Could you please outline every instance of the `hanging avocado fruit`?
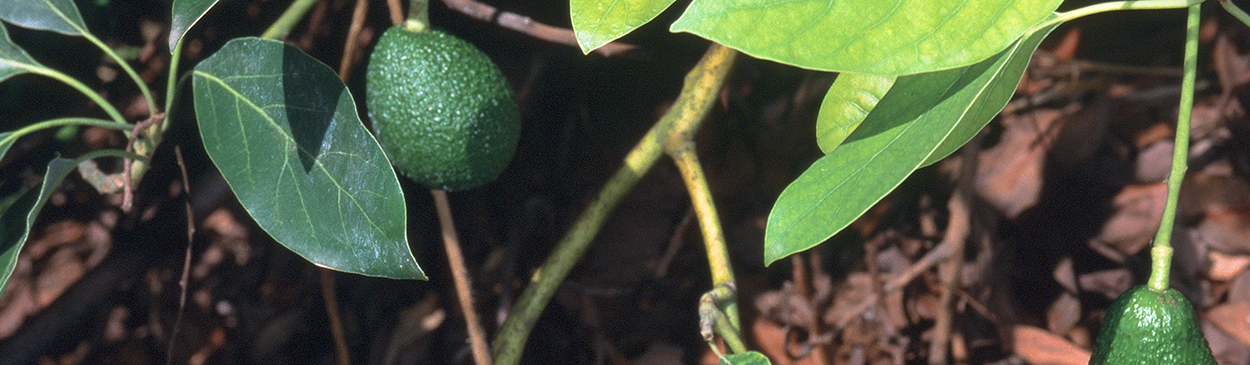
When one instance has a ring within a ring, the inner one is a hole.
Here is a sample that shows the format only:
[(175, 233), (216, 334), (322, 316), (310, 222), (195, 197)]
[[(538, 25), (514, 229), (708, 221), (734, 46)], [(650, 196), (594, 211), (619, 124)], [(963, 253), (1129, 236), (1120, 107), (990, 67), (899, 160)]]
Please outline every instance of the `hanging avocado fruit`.
[(427, 187), (451, 191), (471, 189), (496, 179), (510, 161), (519, 138), (520, 130), (518, 105), (501, 72), (488, 56), (464, 40), (438, 30), (413, 31), (397, 24), (386, 31), (371, 54), (368, 66), (366, 102), (372, 119), (374, 131), (395, 167), (405, 176)]
[(1143, 285), (1134, 287), (1122, 294), (1109, 308), (1094, 348), (1089, 365), (1146, 365), (1153, 364), (1216, 365), (1212, 353), (1198, 326), (1192, 306), (1179, 292), (1170, 288), (1161, 293), (1154, 291)]

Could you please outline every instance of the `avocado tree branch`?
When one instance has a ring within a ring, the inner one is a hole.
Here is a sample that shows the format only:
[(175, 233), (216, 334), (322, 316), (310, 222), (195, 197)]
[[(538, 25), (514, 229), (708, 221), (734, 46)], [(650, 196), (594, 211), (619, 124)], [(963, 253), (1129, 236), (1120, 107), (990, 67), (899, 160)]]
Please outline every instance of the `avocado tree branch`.
[[(728, 286), (732, 288), (735, 283), (727, 247), (712, 195), (692, 141), (695, 129), (685, 128), (688, 133), (677, 133), (671, 134), (665, 144), (666, 150), (679, 169), (695, 210), (701, 228), (714, 286)], [(722, 336), (728, 338), (740, 338), (740, 321), (735, 294), (717, 302), (718, 306), (723, 312), (727, 326), (717, 326), (723, 329)], [(743, 350), (735, 348), (735, 353)], [(741, 343), (740, 339), (736, 342)]]
[[(538, 22), (526, 16), (504, 11), (500, 11), (494, 7), (472, 0), (442, 0), (452, 10), (462, 13), (480, 21), (496, 23), (505, 28), (520, 32), (545, 41), (571, 46), (579, 47), (572, 29), (555, 27)], [(619, 55), (635, 50), (638, 46), (617, 42), (611, 42), (595, 50), (599, 54), (608, 57)]]
[(687, 74), (682, 91), (675, 103), (647, 133), (624, 159), (624, 164), (605, 184), (594, 201), (587, 206), (541, 267), (536, 270), (513, 310), (503, 324), (492, 345), (496, 364), (516, 365), (529, 335), (546, 305), (559, 285), (578, 261), (610, 213), (662, 155), (665, 141), (674, 134), (694, 134), (716, 99), (733, 64), (736, 51), (714, 43), (698, 64)]

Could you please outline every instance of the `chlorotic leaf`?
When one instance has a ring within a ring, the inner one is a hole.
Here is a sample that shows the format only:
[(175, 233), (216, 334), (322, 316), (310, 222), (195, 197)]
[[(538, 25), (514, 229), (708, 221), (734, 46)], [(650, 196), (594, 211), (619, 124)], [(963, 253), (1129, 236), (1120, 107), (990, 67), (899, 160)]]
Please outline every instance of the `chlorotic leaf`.
[(769, 365), (772, 363), (761, 353), (753, 351), (749, 351), (749, 352), (725, 355), (719, 362), (719, 365)]
[(853, 73), (840, 73), (823, 100), (816, 125), (816, 134), (818, 145), (824, 153), (829, 153), (842, 143), (845, 139), (863, 120), (894, 83), (896, 77)]
[(905, 75), (953, 68), (973, 64), (1000, 52), (1057, 8), (1062, 0), (694, 0), (670, 29), (675, 32), (689, 32), (731, 47), (755, 57), (816, 70), (887, 75)]
[(671, 5), (675, 0), (569, 0), (571, 21), (579, 45), (584, 53), (588, 53), (614, 40), (619, 38), (652, 20)]
[(12, 195), (0, 198), (0, 294), (3, 291), (17, 263), (18, 256), (27, 239), (37, 216), (54, 190), (59, 186), (61, 182), (76, 165), (75, 160), (56, 158), (49, 163), (47, 171), (41, 185), (37, 188), (24, 189)]
[(178, 42), (194, 24), (214, 6), (220, 0), (174, 0), (172, 6), (171, 19), (171, 28), (169, 34), (168, 45), (170, 52), (173, 52)]
[(7, 32), (6, 27), (0, 24), (0, 82), (16, 75), (30, 72), (34, 68), (39, 68), (44, 67), (36, 61), (23, 49), (13, 43)]
[(87, 33), (87, 28), (79, 11), (73, 0), (5, 0), (0, 2), (0, 19), (25, 28), (51, 31), (68, 35), (79, 35)]
[(355, 103), (345, 86), (329, 67), (283, 42), (242, 37), (228, 42), (222, 49), (200, 63), (194, 71), (193, 90), (199, 128), (207, 153), (254, 221), (278, 242), (317, 265), (336, 270), (389, 278), (424, 279), (406, 239), (406, 215), (404, 199), (397, 177), (381, 147), (360, 121)]
[(817, 161), (784, 190), (774, 206), (767, 223), (765, 242), (765, 262), (769, 263), (819, 244), (850, 224), (930, 158), (950, 147), (945, 140), (954, 140), (950, 145), (963, 145), (970, 129), (983, 127), (1005, 104), (1012, 94), (1033, 52), (1053, 27), (1048, 27), (1026, 37), (997, 55), (976, 64), (956, 69), (899, 77), (887, 93), (842, 145)]

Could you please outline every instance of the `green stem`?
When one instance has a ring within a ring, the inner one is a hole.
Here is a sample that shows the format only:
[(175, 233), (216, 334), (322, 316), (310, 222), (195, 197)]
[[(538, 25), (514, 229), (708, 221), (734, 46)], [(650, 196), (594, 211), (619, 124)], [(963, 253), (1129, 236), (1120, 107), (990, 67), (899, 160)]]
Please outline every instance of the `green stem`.
[(128, 125), (125, 119), (115, 107), (106, 100), (98, 93), (76, 79), (53, 69), (38, 67), (26, 68), (34, 73), (52, 78), (62, 82), (77, 90), (94, 102), (117, 123), (123, 125)]
[(1056, 13), (1055, 17), (1046, 20), (1033, 27), (1031, 31), (1023, 34), (1032, 34), (1034, 30), (1041, 29), (1056, 24), (1065, 22), (1082, 17), (1095, 14), (1114, 11), (1131, 10), (1144, 10), (1177, 9), (1189, 7), (1200, 4), (1206, 0), (1130, 0), (1126, 1), (1116, 1), (1101, 3), (1071, 10), (1066, 12)]
[[(163, 110), (167, 113), (171, 112), (177, 89), (178, 75), (178, 71), (184, 44), (185, 37), (181, 37), (176, 44), (175, 48), (172, 50), (166, 85), (166, 92)], [(169, 118), (167, 117), (163, 125), (167, 126)], [(160, 129), (165, 130), (165, 128)]]
[(287, 9), (266, 31), (261, 34), (260, 38), (273, 39), (283, 37), (290, 32), (290, 31), (319, 0), (295, 0)]
[(410, 0), (409, 5), (409, 9), (407, 17), (403, 25), (406, 30), (413, 32), (424, 32), (429, 28), (428, 11), (428, 0)]
[[(694, 144), (690, 139), (694, 134), (675, 135), (668, 141), (666, 149), (679, 169), (691, 198), (704, 238), (705, 249), (709, 262), (714, 286), (733, 285), (735, 281), (723, 232), (706, 177), (698, 160)], [(726, 302), (724, 310), (729, 328), (736, 337), (739, 330), (739, 315), (736, 301), (731, 297)]]
[(714, 334), (720, 334), (732, 353), (746, 353), (747, 349), (740, 335), (739, 325), (736, 319), (729, 318), (726, 312), (730, 310), (736, 313), (736, 290), (733, 282), (717, 285), (710, 291), (702, 295), (699, 301), (698, 310), (700, 333), (706, 342), (716, 351), (713, 341)]
[(1168, 177), (1168, 194), (1158, 231), (1153, 241), (1151, 274), (1148, 283), (1150, 289), (1160, 292), (1167, 290), (1169, 278), (1172, 249), (1170, 243), (1180, 189), (1187, 167), (1190, 122), (1193, 105), (1197, 63), (1198, 39), (1200, 24), (1200, 5), (1195, 4), (1189, 7), (1187, 22), (1187, 31), (1185, 44), (1183, 74), (1175, 139), (1175, 144), (1170, 173)]
[(1231, 0), (1218, 0), (1219, 4), (1229, 13), (1242, 22), (1248, 26), (1250, 26), (1250, 14), (1248, 14), (1234, 4), (1233, 4)]
[(156, 102), (147, 84), (135, 71), (129, 64), (128, 61), (122, 58), (113, 51), (112, 48), (105, 44), (90, 33), (83, 31), (82, 36), (95, 45), (116, 62), (119, 66), (135, 83), (148, 103), (149, 115), (154, 115), (158, 113), (156, 106)]
[(525, 343), (534, 325), (559, 284), (578, 261), (606, 218), (623, 197), (654, 164), (663, 153), (663, 142), (673, 133), (693, 134), (716, 99), (736, 55), (730, 48), (714, 44), (699, 63), (687, 75), (682, 92), (671, 108), (643, 138), (626, 157), (624, 163), (603, 187), (598, 196), (583, 212), (541, 267), (536, 271), (497, 335), (492, 345), (496, 365), (514, 365), (518, 363)]
[(99, 150), (95, 150), (82, 154), (74, 159), (74, 164), (79, 164), (84, 161), (102, 157), (111, 157), (126, 158), (143, 161), (148, 161), (147, 157), (135, 153), (114, 149), (101, 149)]
[(0, 146), (5, 145), (25, 135), (38, 130), (70, 125), (93, 126), (117, 130), (128, 131), (133, 127), (125, 124), (121, 124), (108, 120), (91, 118), (73, 117), (63, 118), (48, 120), (26, 126), (11, 132), (7, 135), (0, 139)]

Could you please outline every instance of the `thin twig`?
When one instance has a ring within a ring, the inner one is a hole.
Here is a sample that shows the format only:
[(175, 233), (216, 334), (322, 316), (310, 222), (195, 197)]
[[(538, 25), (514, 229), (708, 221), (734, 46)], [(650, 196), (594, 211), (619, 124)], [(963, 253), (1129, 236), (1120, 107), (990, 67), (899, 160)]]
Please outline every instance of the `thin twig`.
[(325, 305), (331, 331), (334, 341), (336, 353), (336, 358), (339, 365), (350, 365), (350, 354), (348, 349), (337, 300), (335, 279), (331, 270), (322, 267), (318, 267), (319, 276), (320, 276), (321, 291)]
[(190, 202), (190, 194), (187, 169), (179, 145), (174, 145), (175, 158), (181, 174), (181, 181), (183, 189), (184, 202), (187, 224), (187, 243), (184, 256), (184, 264), (179, 283), (180, 288), (179, 307), (174, 324), (170, 331), (169, 340), (166, 356), (166, 365), (172, 364), (173, 351), (184, 314), (189, 283), (189, 272), (192, 258), (193, 238), (196, 230), (194, 222), (193, 211)]
[(387, 0), (389, 14), (392, 25), (398, 25), (403, 23), (405, 15), (403, 11), (402, 6), (401, 0)]
[[(493, 22), (505, 28), (520, 32), (545, 41), (579, 48), (574, 32), (570, 29), (550, 26), (536, 21), (526, 16), (499, 10), (491, 6), (472, 0), (442, 0), (449, 8), (484, 22)], [(593, 51), (607, 57), (624, 54), (638, 48), (634, 45), (617, 42), (611, 42)]]
[(942, 282), (943, 289), (940, 295), (939, 308), (935, 322), (935, 334), (930, 346), (929, 363), (935, 365), (946, 364), (953, 325), (954, 312), (951, 304), (959, 285), (959, 275), (962, 264), (964, 246), (970, 231), (970, 215), (967, 203), (962, 192), (957, 190), (950, 199), (948, 206), (950, 213), (950, 223), (943, 239), (943, 244), (949, 244), (951, 253), (939, 269), (939, 275)]
[(444, 246), (448, 258), (459, 305), (465, 319), (469, 334), (473, 355), (478, 365), (490, 365), (492, 361), (484, 329), (482, 328), (472, 301), (470, 278), (467, 271), (452, 217), (446, 191), (439, 189), (431, 189), (439, 218)]
[(559, 285), (578, 261), (608, 216), (623, 198), (662, 155), (664, 141), (674, 134), (694, 134), (715, 101), (733, 64), (737, 51), (714, 43), (699, 63), (687, 74), (683, 89), (671, 108), (647, 133), (624, 159), (624, 166), (617, 170), (600, 191), (596, 199), (589, 204), (539, 269), (535, 273), (493, 342), (496, 363), (504, 365), (518, 364), (525, 343), (539, 316)]

